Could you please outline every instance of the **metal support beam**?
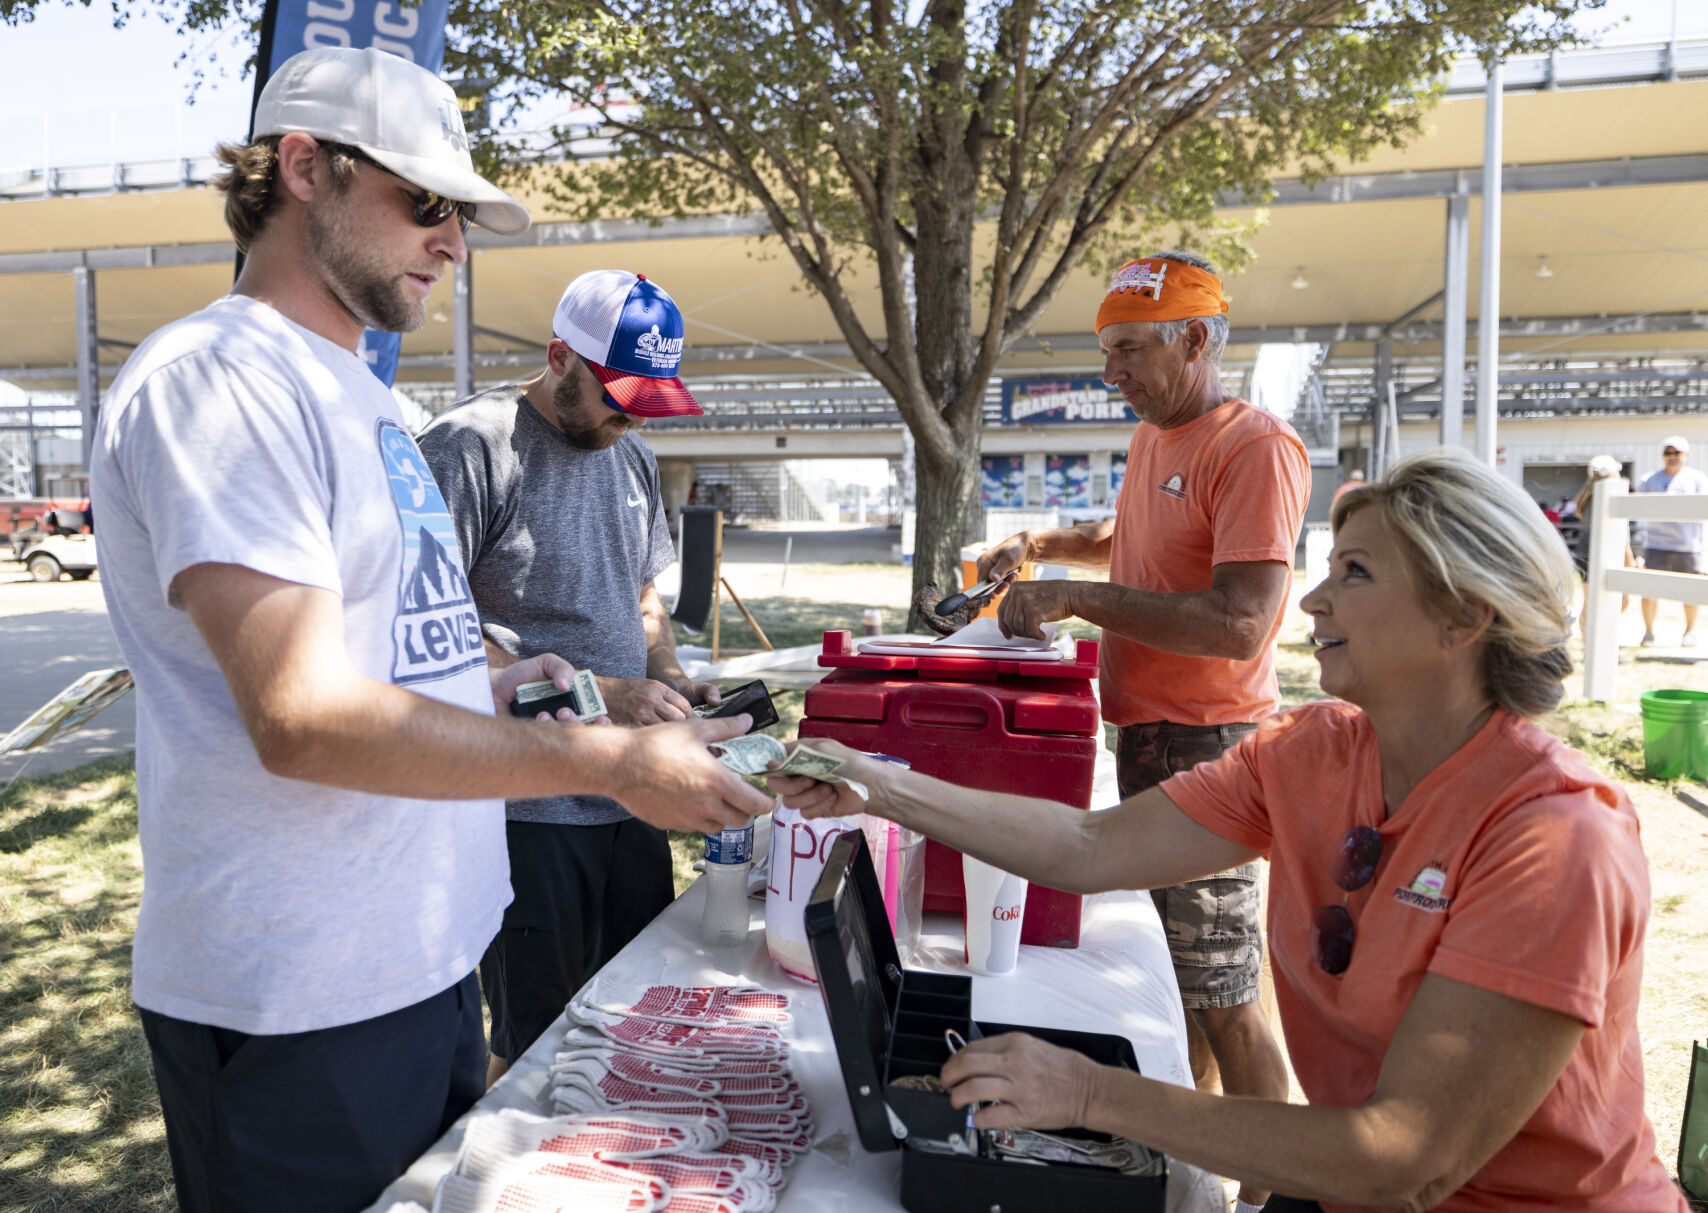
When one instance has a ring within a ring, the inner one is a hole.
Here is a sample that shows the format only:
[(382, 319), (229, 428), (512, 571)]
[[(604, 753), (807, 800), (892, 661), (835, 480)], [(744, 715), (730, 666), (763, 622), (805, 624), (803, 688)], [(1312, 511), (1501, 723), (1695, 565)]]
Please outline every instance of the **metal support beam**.
[(453, 328), (454, 351), (453, 388), (458, 400), (474, 394), (474, 335), (472, 289), (472, 256), (455, 265), (453, 271), (453, 297), (454, 305)]
[[(1497, 327), (1502, 339), (1586, 338), (1591, 336), (1678, 333), (1708, 335), (1708, 311), (1699, 312), (1643, 313), (1622, 317), (1576, 316), (1502, 319)], [(1275, 343), (1377, 343), (1387, 336), (1397, 343), (1430, 346), (1443, 341), (1443, 323), (1411, 321), (1397, 327), (1381, 322), (1347, 322), (1332, 324), (1233, 327), (1228, 340), (1229, 348)], [(752, 344), (690, 345), (684, 351), (683, 364), (781, 362), (791, 359), (850, 360), (849, 374), (861, 373), (846, 342), (811, 342), (775, 347)], [(1051, 350), (1055, 355), (1097, 351), (1097, 336), (1088, 330), (1023, 337), (1013, 347), (1014, 354)], [(0, 366), (0, 378), (16, 382), (75, 382), (76, 369), (73, 365)], [(474, 367), (492, 369), (538, 367), (538, 350), (474, 354)], [(413, 372), (452, 369), (453, 354), (412, 354), (400, 358), (400, 370)], [(119, 362), (101, 365), (100, 376), (108, 380), (119, 370)], [(1598, 372), (1582, 372), (1584, 382), (1603, 376)], [(1511, 370), (1502, 376), (1503, 382), (1530, 382), (1526, 379), (1511, 379)], [(1644, 374), (1643, 378), (1666, 378), (1666, 373)], [(807, 377), (819, 378), (821, 369), (811, 369)], [(1558, 372), (1543, 376), (1550, 381), (1562, 378)]]
[[(566, 246), (575, 244), (766, 236), (771, 230), (762, 213), (668, 218), (655, 223), (645, 220), (608, 220), (591, 223), (548, 222), (535, 224), (521, 237), (505, 237), (473, 227), (466, 238), (470, 249)], [(1480, 182), (1464, 180), (1471, 167), (1338, 175), (1307, 185), (1301, 178), (1273, 181), (1274, 198), (1254, 199), (1231, 193), (1217, 200), (1222, 207), (1313, 205), (1450, 197), (1467, 189), (1474, 194), (1481, 189)], [(1502, 178), (1502, 193), (1547, 192), (1686, 184), (1708, 182), (1708, 153), (1508, 166)], [(236, 248), (230, 240), (199, 243), (103, 247), (0, 254), (0, 274), (67, 272), (80, 265), (96, 270), (231, 264)]]
[(1443, 324), (1442, 355), (1442, 393), (1439, 440), (1442, 446), (1459, 446), (1463, 444), (1463, 392), (1468, 304), (1469, 216), (1469, 194), (1463, 189), (1448, 199), (1446, 222), (1446, 250), (1444, 280), (1445, 318)]
[(1476, 395), (1476, 455), (1491, 468), (1496, 464), (1499, 339), (1498, 327), (1501, 278), (1501, 209), (1503, 95), (1501, 63), (1497, 62), (1489, 67), (1485, 118), (1482, 230), (1478, 332), (1478, 371)]
[(97, 333), (97, 313), (95, 272), (87, 267), (79, 267), (73, 271), (75, 302), (77, 360), (77, 392), (82, 425), (81, 455), (84, 471), (90, 467), (92, 449), (99, 411), (99, 339)]
[(1371, 407), (1372, 435), (1370, 466), (1365, 469), (1369, 481), (1374, 482), (1384, 475), (1394, 453), (1387, 451), (1388, 415), (1391, 410), (1391, 402), (1393, 359), (1393, 340), (1384, 336), (1377, 343), (1375, 353), (1373, 395)]

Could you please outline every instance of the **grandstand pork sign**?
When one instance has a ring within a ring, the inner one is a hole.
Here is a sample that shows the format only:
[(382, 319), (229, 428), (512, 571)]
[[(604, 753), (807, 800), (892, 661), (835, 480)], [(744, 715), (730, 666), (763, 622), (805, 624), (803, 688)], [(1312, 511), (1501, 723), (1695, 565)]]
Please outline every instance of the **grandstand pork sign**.
[(1001, 414), (1003, 424), (1026, 425), (1077, 423), (1136, 424), (1138, 419), (1118, 393), (1097, 379), (1048, 378), (1044, 379), (1004, 379), (1002, 383)]

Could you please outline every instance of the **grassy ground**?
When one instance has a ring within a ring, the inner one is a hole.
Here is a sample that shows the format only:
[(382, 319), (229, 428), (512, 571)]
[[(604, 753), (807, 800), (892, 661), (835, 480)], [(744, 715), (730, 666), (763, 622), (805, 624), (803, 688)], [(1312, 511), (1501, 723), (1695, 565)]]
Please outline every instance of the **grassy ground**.
[[(164, 1143), (147, 1055), (128, 992), (129, 948), (141, 886), (133, 775), (128, 761), (108, 761), (19, 783), (0, 799), (0, 1213), (58, 1210), (165, 1211), (173, 1207)], [(1631, 709), (1572, 702), (1544, 723), (1628, 788), (1641, 816), (1651, 864), (1654, 906), (1647, 950), (1642, 1018), (1649, 1105), (1663, 1158), (1671, 1168), (1677, 1145), (1689, 1041), (1708, 1034), (1708, 862), (1708, 787), (1644, 779), (1640, 720)], [(826, 603), (770, 595), (749, 600), (777, 647), (815, 642), (825, 627), (858, 627), (863, 605), (848, 590)], [(1637, 649), (1620, 669), (1620, 701), (1632, 705), (1642, 687), (1708, 687), (1708, 663)], [(1316, 667), (1295, 614), (1283, 633), (1277, 662), (1285, 704), (1317, 698)], [(690, 883), (700, 837), (674, 835), (678, 890)], [(801, 692), (780, 692), (781, 737), (792, 736), (801, 713)], [(880, 606), (905, 599), (893, 569), (869, 582)], [(736, 614), (724, 633), (737, 638), (743, 626)]]
[(104, 1209), (149, 1211), (174, 1209), (163, 1131), (144, 1040), (129, 995), (130, 947), (141, 889), (141, 858), (136, 836), (135, 777), (128, 760), (107, 761), (18, 784), (0, 804), (0, 1210)]

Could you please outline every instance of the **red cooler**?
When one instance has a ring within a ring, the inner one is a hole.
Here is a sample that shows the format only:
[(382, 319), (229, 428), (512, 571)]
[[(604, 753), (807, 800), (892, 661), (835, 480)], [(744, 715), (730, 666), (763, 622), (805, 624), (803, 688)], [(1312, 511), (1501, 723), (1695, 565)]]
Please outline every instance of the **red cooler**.
[[(1078, 640), (1075, 659), (1057, 662), (856, 653), (849, 631), (826, 632), (820, 663), (833, 671), (806, 692), (800, 738), (827, 737), (856, 748), (905, 758), (913, 769), (961, 786), (1041, 797), (1088, 810), (1097, 748), (1102, 744), (1098, 706), (1089, 684), (1098, 673), (1098, 643)], [(1027, 897), (1022, 943), (1074, 948), (1078, 946), (1083, 897), (1032, 884)], [(961, 853), (930, 839), (927, 845), (924, 908), (927, 912), (964, 912)]]

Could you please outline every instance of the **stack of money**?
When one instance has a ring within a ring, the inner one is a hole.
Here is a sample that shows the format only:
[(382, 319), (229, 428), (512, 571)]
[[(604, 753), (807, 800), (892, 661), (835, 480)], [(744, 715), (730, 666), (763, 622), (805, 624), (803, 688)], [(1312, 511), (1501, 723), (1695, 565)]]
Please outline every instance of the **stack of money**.
[[(608, 713), (594, 674), (586, 669), (576, 671), (570, 692), (559, 692), (553, 681), (545, 680), (522, 684), (516, 690), (516, 704), (523, 709), (538, 705), (530, 715), (544, 710), (554, 715), (561, 706), (569, 706), (582, 723), (589, 723)], [(567, 704), (549, 702), (565, 695), (569, 696)]]

